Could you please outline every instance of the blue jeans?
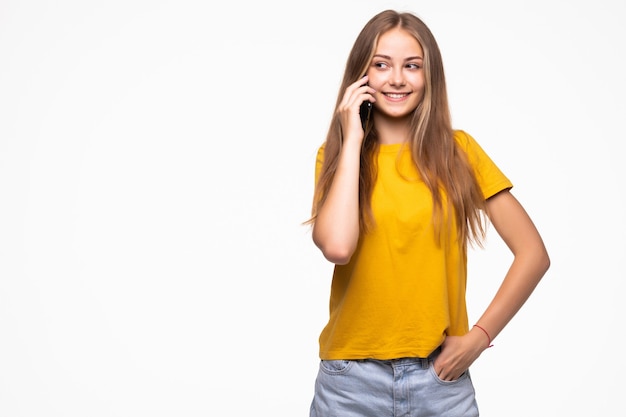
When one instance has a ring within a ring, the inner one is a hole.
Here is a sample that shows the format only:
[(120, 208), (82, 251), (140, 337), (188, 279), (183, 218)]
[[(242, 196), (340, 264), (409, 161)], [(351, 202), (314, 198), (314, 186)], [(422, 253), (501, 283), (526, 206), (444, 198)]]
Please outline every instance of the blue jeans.
[(435, 354), (428, 358), (405, 358), (389, 360), (327, 360), (321, 361), (315, 384), (315, 392), (310, 411), (310, 417), (475, 417), (479, 416), (473, 385), (468, 371), (455, 381), (443, 381), (436, 374), (433, 367)]

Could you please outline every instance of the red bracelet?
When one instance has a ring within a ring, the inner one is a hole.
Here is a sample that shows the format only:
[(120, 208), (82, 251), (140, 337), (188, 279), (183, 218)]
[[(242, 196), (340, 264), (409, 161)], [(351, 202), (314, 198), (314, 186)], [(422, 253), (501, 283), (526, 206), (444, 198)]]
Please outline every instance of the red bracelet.
[(488, 332), (482, 327), (476, 324), (473, 326), (476, 327), (483, 331), (484, 332), (488, 339), (488, 344), (487, 348), (493, 347), (493, 344), (491, 344), (491, 338)]

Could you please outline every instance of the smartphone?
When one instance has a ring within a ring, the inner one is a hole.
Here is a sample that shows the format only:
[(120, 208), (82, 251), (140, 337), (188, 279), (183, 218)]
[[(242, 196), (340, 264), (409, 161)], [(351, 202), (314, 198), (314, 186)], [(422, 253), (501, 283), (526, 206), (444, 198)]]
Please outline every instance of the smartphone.
[(363, 130), (365, 131), (367, 124), (368, 124), (371, 113), (372, 107), (372, 103), (369, 101), (365, 101), (361, 104), (360, 109), (360, 116)]

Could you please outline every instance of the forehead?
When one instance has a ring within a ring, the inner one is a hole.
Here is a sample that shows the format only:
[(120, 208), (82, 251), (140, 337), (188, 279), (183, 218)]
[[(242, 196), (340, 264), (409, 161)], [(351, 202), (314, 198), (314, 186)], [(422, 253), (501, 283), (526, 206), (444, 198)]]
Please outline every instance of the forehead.
[(380, 35), (376, 48), (376, 54), (391, 56), (414, 56), (416, 55), (423, 56), (423, 51), (420, 44), (414, 36), (402, 28), (394, 28)]

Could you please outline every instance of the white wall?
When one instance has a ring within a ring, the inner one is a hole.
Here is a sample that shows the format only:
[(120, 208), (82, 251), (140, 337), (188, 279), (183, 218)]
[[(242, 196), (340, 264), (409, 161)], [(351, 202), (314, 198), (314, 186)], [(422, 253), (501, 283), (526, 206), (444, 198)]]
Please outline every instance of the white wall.
[[(315, 151), (324, 137), (348, 50), (362, 25), (379, 10), (390, 8), (413, 11), (427, 22), (440, 42), (447, 73), (455, 127), (470, 131), (515, 183), (514, 193), (524, 204), (544, 236), (554, 264), (532, 298), (472, 369), (483, 416), (617, 415), (624, 408), (619, 389), (626, 366), (618, 341), (624, 325), (624, 219), (623, 196), (625, 170), (622, 156), (625, 83), (623, 8), (618, 1), (576, 2), (423, 1), (316, 1), (306, 5), (284, 1), (211, 3), (206, 1), (134, 0), (100, 2), (3, 0), (0, 6), (0, 415), (9, 417), (274, 415), (307, 416), (317, 369), (317, 337), (325, 321), (331, 268), (312, 245), (308, 229), (299, 224), (309, 216)], [(476, 320), (496, 288), (511, 257), (495, 235), (490, 235), (487, 250), (470, 254), (470, 317)]]

